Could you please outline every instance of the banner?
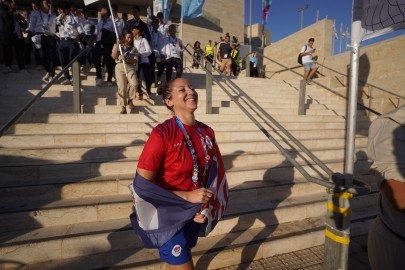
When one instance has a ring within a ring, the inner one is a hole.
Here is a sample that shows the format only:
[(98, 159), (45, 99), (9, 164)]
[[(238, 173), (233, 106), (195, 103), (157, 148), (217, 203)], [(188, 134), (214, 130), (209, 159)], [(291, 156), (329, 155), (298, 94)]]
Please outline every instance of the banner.
[(164, 19), (164, 24), (167, 24), (168, 21), (170, 16), (170, 12), (173, 4), (173, 0), (162, 0), (162, 4)]
[(163, 14), (163, 1), (161, 0), (154, 0), (153, 3), (153, 15), (157, 16), (157, 13), (162, 12)]
[(358, 44), (362, 41), (404, 28), (405, 28), (405, 0), (353, 0), (352, 35), (352, 44)]
[(183, 20), (188, 20), (193, 19), (199, 17), (203, 15), (202, 9), (205, 1), (203, 0), (182, 0), (182, 14)]
[(84, 0), (84, 5), (86, 6), (93, 3), (100, 1), (98, 0)]

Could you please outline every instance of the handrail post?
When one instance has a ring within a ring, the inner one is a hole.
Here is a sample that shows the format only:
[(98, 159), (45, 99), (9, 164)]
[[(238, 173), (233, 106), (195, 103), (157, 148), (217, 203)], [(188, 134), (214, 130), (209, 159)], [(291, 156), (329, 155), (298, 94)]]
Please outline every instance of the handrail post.
[(251, 73), (250, 66), (250, 56), (247, 56), (245, 59), (246, 73), (246, 77), (250, 77), (250, 71)]
[(306, 79), (305, 81), (304, 79), (300, 81), (299, 99), (298, 110), (298, 115), (306, 115), (306, 107), (305, 103), (306, 89)]
[[(368, 86), (369, 90), (369, 102), (368, 107), (371, 108), (372, 104), (372, 103), (373, 95), (372, 97), (373, 92), (373, 88), (372, 86)], [(370, 111), (367, 111), (367, 116), (370, 116)]]
[(206, 77), (206, 114), (212, 114), (212, 73), (212, 65), (210, 61), (206, 61), (206, 70), (207, 68)]
[[(351, 213), (350, 204), (350, 200), (353, 196), (353, 193), (343, 192), (338, 192), (334, 190), (328, 189), (327, 213), (325, 220), (325, 239), (324, 270), (330, 270), (341, 269), (343, 270), (348, 269), (348, 248), (350, 241), (350, 219)], [(345, 175), (338, 173), (334, 173), (331, 180), (337, 185), (341, 186), (345, 186)]]
[(75, 61), (72, 66), (73, 80), (73, 113), (81, 113), (81, 92), (80, 94), (81, 89), (80, 70), (80, 66), (78, 61)]

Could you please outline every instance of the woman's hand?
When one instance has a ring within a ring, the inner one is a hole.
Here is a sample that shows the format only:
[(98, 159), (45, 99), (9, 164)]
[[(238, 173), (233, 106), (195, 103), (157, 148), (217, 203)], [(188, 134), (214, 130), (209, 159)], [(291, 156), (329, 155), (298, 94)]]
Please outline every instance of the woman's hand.
[(187, 201), (193, 203), (202, 203), (204, 204), (209, 202), (213, 195), (213, 192), (209, 189), (204, 188), (200, 188), (192, 191), (173, 191), (173, 193)]
[(196, 213), (195, 218), (194, 216), (194, 221), (198, 223), (202, 223), (201, 224), (205, 222), (207, 218), (206, 217), (206, 216), (200, 213)]

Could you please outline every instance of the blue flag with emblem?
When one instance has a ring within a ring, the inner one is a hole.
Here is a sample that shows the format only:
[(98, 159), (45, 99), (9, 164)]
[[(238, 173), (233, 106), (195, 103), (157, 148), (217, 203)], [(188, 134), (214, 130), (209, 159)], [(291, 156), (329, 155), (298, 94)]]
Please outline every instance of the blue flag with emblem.
[(188, 20), (193, 19), (199, 17), (203, 15), (202, 9), (205, 1), (203, 0), (182, 0), (182, 16), (183, 20)]

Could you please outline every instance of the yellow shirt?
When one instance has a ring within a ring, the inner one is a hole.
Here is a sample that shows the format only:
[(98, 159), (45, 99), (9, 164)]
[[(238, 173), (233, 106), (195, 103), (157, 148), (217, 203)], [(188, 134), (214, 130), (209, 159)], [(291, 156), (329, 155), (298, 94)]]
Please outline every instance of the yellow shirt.
[(212, 55), (213, 57), (214, 53), (214, 46), (210, 45), (206, 45), (205, 50), (207, 55)]

